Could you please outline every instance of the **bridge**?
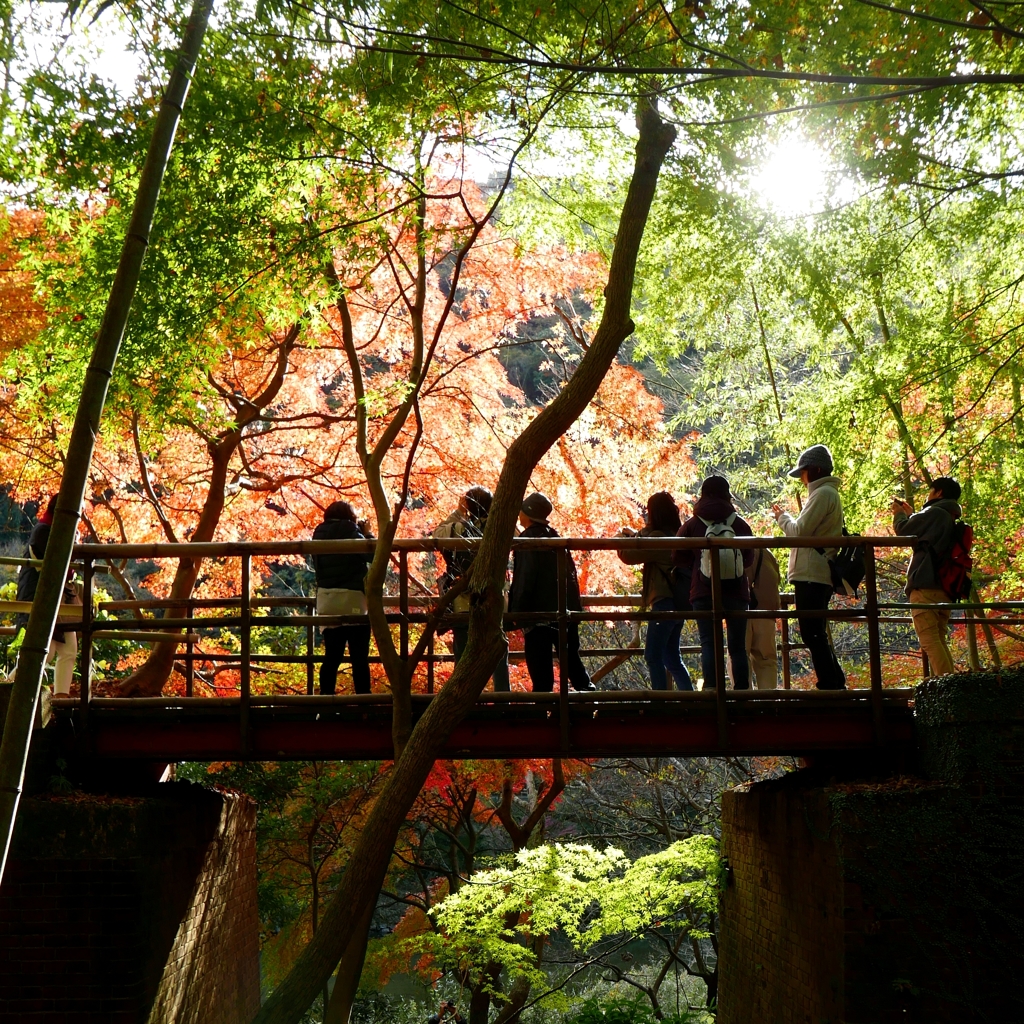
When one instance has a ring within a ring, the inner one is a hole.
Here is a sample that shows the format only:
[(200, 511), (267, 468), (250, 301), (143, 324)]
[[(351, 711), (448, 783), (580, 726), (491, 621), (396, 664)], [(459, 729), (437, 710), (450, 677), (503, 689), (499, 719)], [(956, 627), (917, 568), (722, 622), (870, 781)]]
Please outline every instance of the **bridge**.
[[(310, 596), (262, 596), (253, 592), (253, 568), (319, 553), (373, 550), (367, 540), (269, 543), (79, 545), (74, 553), (83, 577), (84, 606), (65, 606), (62, 627), (81, 634), (81, 685), (74, 696), (50, 702), (62, 746), (79, 756), (164, 762), (188, 760), (388, 759), (391, 755), (391, 694), (314, 696), (317, 663), (314, 629), (354, 621), (352, 617), (317, 616)], [(838, 599), (827, 612), (802, 613), (861, 631), (867, 685), (836, 692), (792, 688), (791, 653), (802, 646), (790, 635), (796, 612), (784, 594), (781, 608), (730, 613), (776, 621), (783, 687), (773, 690), (732, 690), (728, 683), (717, 559), (712, 559), (713, 611), (653, 612), (642, 610), (637, 595), (585, 594), (582, 611), (569, 611), (565, 601), (567, 559), (573, 556), (606, 557), (616, 550), (727, 547), (777, 549), (848, 544), (852, 538), (739, 538), (733, 539), (571, 538), (516, 540), (515, 547), (552, 549), (559, 562), (561, 606), (555, 617), (563, 630), (570, 624), (713, 618), (717, 676), (698, 692), (605, 689), (581, 693), (485, 692), (449, 740), (444, 756), (456, 758), (660, 756), (669, 755), (806, 755), (824, 751), (910, 748), (913, 737), (913, 689), (883, 686), (883, 631), (911, 623), (906, 602), (880, 599), (879, 562), (895, 582), (900, 573), (883, 561), (893, 550), (909, 548), (908, 538), (862, 537), (851, 540), (864, 548), (866, 573), (862, 599)], [(96, 576), (107, 565), (182, 557), (214, 559), (239, 581), (237, 595), (219, 598), (92, 601)], [(129, 699), (102, 695), (93, 672), (95, 645), (103, 640), (176, 643), (176, 694)], [(393, 593), (385, 600), (402, 657), (410, 657), (436, 599), (409, 564), (443, 548), (473, 547), (474, 541), (395, 540)], [(955, 621), (973, 635), (1023, 622), (1024, 601), (953, 605)], [(417, 692), (412, 699), (414, 720), (424, 712), (454, 658), (427, 638)], [(609, 680), (609, 668), (641, 654), (637, 632), (629, 645), (582, 648), (598, 679)], [(295, 650), (271, 653), (254, 648), (253, 637), (269, 626)], [(885, 659), (916, 658), (923, 674), (928, 673), (910, 633)], [(467, 618), (452, 613), (448, 624)], [(210, 684), (224, 676), (228, 685)]]

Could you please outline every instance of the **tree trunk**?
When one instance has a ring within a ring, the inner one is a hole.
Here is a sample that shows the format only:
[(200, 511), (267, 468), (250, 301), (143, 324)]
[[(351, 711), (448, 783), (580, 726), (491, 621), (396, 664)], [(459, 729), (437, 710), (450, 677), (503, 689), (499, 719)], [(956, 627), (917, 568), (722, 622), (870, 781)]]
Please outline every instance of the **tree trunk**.
[(44, 666), (73, 549), (91, 461), (109, 386), (139, 279), (160, 190), (181, 113), (210, 16), (213, 0), (195, 0), (179, 53), (178, 60), (160, 104), (115, 277), (85, 379), (68, 448), (57, 507), (20, 656), (0, 749), (0, 830), (3, 834), (3, 849), (0, 872), (2, 876), (19, 801)]
[(523, 496), (534, 466), (555, 441), (587, 408), (633, 324), (629, 316), (637, 256), (662, 164), (675, 138), (675, 129), (663, 123), (651, 101), (645, 98), (639, 103), (636, 161), (620, 220), (609, 273), (603, 316), (589, 348), (567, 385), (511, 445), (497, 485), (494, 500), (469, 580), (470, 613), (467, 648), (444, 688), (435, 696), (413, 730), (388, 777), (354, 849), (336, 893), (325, 908), (321, 928), (253, 1020), (257, 1024), (298, 1024), (351, 942), (358, 921), (381, 888), (401, 826), (449, 735), (477, 700), (506, 644), (502, 633), (503, 587), (508, 556)]
[(375, 904), (371, 902), (353, 932), (351, 940), (342, 957), (335, 979), (333, 991), (324, 1018), (324, 1024), (348, 1024), (362, 971)]

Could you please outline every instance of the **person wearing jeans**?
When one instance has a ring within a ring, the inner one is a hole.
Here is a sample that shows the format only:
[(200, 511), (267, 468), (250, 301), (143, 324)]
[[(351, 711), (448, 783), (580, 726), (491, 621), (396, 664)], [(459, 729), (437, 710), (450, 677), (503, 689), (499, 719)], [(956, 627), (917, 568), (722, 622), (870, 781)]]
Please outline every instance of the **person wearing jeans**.
[[(960, 504), (961, 487), (955, 479), (947, 477), (933, 479), (927, 499), (921, 511), (915, 514), (910, 503), (899, 499), (893, 501), (894, 530), (898, 536), (916, 536), (905, 589), (912, 606), (921, 605), (948, 604), (952, 598), (942, 588), (938, 574), (938, 566), (949, 554), (953, 546), (955, 522), (963, 516)], [(942, 676), (956, 671), (948, 640), (949, 608), (911, 608), (911, 615), (921, 648), (927, 655), (931, 674)]]
[[(749, 689), (749, 664), (746, 649), (746, 618), (728, 614), (728, 612), (746, 611), (749, 606), (749, 583), (744, 571), (735, 572), (736, 549), (723, 548), (711, 553), (719, 558), (719, 564), (728, 564), (729, 557), (734, 560), (733, 575), (723, 572), (721, 610), (726, 623), (726, 643), (732, 663), (734, 688)], [(728, 524), (734, 536), (752, 536), (751, 528), (737, 513), (732, 500), (728, 481), (723, 477), (711, 476), (702, 483), (700, 496), (693, 508), (693, 516), (684, 523), (678, 532), (680, 537), (703, 538), (715, 524)], [(712, 580), (705, 570), (710, 561), (694, 550), (679, 550), (674, 553), (675, 564), (691, 574), (690, 600), (694, 611), (712, 611)], [(714, 623), (712, 617), (701, 617), (697, 621), (701, 645), (704, 689), (712, 689), (717, 685)], [(744, 569), (753, 563), (752, 549), (741, 549), (741, 561)]]
[[(682, 581), (688, 579), (683, 570), (673, 567), (672, 551), (666, 549), (658, 551), (640, 551), (636, 549), (622, 549), (617, 553), (620, 560), (628, 564), (642, 564), (642, 605), (654, 612), (689, 611), (689, 586), (683, 586)], [(680, 641), (683, 620), (650, 620), (647, 625), (644, 654), (653, 690), (667, 690), (670, 676), (679, 691), (693, 691), (692, 681), (680, 657)], [(662, 491), (648, 497), (645, 527), (638, 533), (626, 527), (618, 534), (623, 537), (674, 537), (681, 526), (678, 506), (670, 493)]]
[[(829, 560), (837, 551), (811, 547), (795, 547), (790, 550), (788, 580), (793, 583), (799, 635), (809, 650), (819, 689), (846, 689), (846, 679), (831, 642), (826, 617), (800, 617), (799, 611), (827, 610), (833, 591), (832, 577)], [(799, 479), (807, 487), (808, 495), (799, 515), (795, 516), (773, 503), (772, 508), (777, 522), (787, 537), (840, 537), (844, 522), (838, 479), (832, 475), (833, 459), (826, 445), (815, 445), (801, 453), (796, 466), (787, 475)]]

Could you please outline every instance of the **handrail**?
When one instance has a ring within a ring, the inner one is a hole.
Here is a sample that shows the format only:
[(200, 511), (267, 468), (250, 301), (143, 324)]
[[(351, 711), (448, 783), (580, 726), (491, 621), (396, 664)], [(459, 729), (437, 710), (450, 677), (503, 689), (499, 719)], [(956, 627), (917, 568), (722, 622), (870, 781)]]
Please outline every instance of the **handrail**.
[[(196, 666), (203, 663), (237, 671), (239, 720), (243, 752), (249, 746), (250, 710), (266, 700), (252, 689), (257, 673), (277, 672), (267, 665), (304, 664), (306, 695), (313, 695), (315, 666), (322, 659), (314, 652), (315, 629), (365, 621), (365, 617), (316, 615), (314, 597), (305, 595), (255, 596), (253, 559), (374, 551), (376, 540), (247, 542), (80, 544), (73, 553), (85, 570), (86, 607), (68, 606), (67, 612), (82, 621), (61, 621), (62, 629), (82, 634), (82, 670), (85, 674), (79, 704), (84, 728), (91, 703), (107, 699), (94, 697), (90, 676), (94, 640), (130, 639), (181, 646), (174, 659), (185, 679), (186, 699), (193, 699)], [(862, 547), (865, 553), (864, 603), (798, 613), (784, 594), (779, 609), (729, 610), (728, 616), (781, 623), (777, 646), (782, 658), (782, 689), (767, 693), (785, 694), (791, 685), (790, 653), (805, 646), (791, 641), (789, 623), (797, 617), (866, 625), (870, 693), (876, 742), (884, 743), (881, 624), (908, 624), (912, 608), (932, 607), (956, 612), (967, 623), (1024, 623), (1024, 601), (921, 605), (879, 600), (875, 551), (911, 548), (917, 538), (883, 536), (686, 538), (682, 537), (516, 538), (511, 550), (548, 550), (558, 557), (558, 610), (514, 614), (515, 623), (555, 622), (559, 635), (559, 678), (567, 679), (567, 630), (579, 623), (712, 619), (716, 654), (714, 679), (706, 680), (701, 700), (716, 702), (720, 749), (730, 748), (728, 702), (738, 699), (757, 699), (767, 691), (729, 691), (718, 558), (712, 560), (712, 610), (655, 612), (638, 607), (641, 598), (632, 594), (585, 594), (581, 612), (567, 608), (567, 569), (570, 552), (612, 552), (699, 551), (709, 549), (770, 549)], [(97, 603), (98, 611), (128, 615), (96, 620), (92, 603), (93, 577), (99, 560), (174, 559), (182, 557), (240, 559), (241, 592), (221, 598), (111, 600)], [(390, 549), (398, 555), (398, 593), (385, 596), (386, 618), (396, 626), (400, 655), (406, 658), (415, 644), (410, 630), (426, 623), (437, 597), (409, 593), (410, 554), (479, 548), (481, 540), (423, 538), (396, 539)], [(302, 629), (306, 643), (295, 654), (263, 654), (252, 649), (252, 631), (266, 626)], [(549, 700), (559, 720), (562, 753), (572, 752), (572, 735), (569, 708), (581, 698), (562, 686)], [(234, 631), (240, 651), (202, 652), (203, 630)], [(428, 694), (434, 692), (434, 664), (452, 664), (455, 655), (435, 650), (432, 636), (424, 655)], [(640, 647), (605, 647), (580, 651), (585, 656), (640, 656)], [(451, 612), (443, 618), (446, 626), (466, 624), (469, 614)], [(645, 692), (654, 700), (690, 699), (690, 694)], [(0, 602), (0, 613), (23, 610), (18, 602)], [(481, 700), (503, 702), (505, 696), (486, 693)], [(1003, 613), (999, 619), (986, 618), (992, 609)], [(297, 695), (283, 695), (281, 700), (306, 699)], [(522, 652), (515, 652), (512, 660), (522, 661)], [(197, 701), (221, 699), (197, 696)]]

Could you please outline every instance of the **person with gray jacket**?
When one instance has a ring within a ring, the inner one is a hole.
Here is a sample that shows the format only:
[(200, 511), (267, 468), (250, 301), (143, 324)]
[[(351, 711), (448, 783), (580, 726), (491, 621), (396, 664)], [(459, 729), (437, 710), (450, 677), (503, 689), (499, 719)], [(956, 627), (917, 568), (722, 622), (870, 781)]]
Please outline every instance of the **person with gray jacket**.
[[(803, 451), (788, 476), (799, 479), (808, 488), (808, 496), (799, 515), (795, 516), (774, 503), (772, 510), (779, 525), (787, 537), (837, 537), (842, 535), (844, 522), (838, 479), (832, 475), (833, 459), (827, 446), (818, 444)], [(793, 584), (797, 612), (827, 610), (833, 591), (829, 559), (835, 556), (836, 549), (800, 547), (790, 549), (788, 579)], [(825, 617), (803, 617), (797, 616), (800, 637), (809, 650), (816, 675), (818, 689), (845, 689), (846, 679), (831, 642)]]
[[(896, 498), (892, 504), (894, 532), (900, 536), (915, 536), (913, 554), (908, 570), (905, 590), (912, 605), (948, 604), (951, 598), (943, 589), (938, 576), (938, 564), (949, 554), (954, 542), (954, 526), (963, 513), (959, 502), (961, 487), (955, 479), (947, 477), (933, 479), (927, 501), (917, 514), (908, 502)], [(944, 676), (956, 671), (948, 641), (949, 608), (911, 608), (912, 618), (921, 648), (927, 656), (931, 673)]]

